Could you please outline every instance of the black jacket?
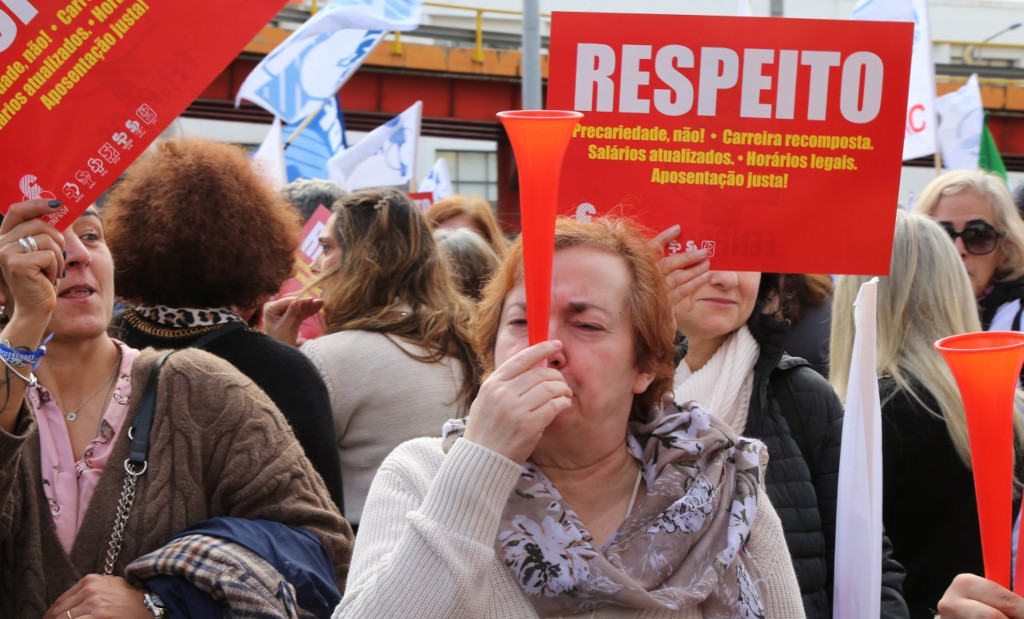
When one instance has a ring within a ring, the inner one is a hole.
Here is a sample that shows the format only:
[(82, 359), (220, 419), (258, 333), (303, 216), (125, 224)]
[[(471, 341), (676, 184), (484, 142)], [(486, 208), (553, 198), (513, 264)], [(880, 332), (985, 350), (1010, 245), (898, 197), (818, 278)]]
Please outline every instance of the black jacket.
[[(766, 474), (767, 492), (782, 522), (808, 619), (832, 616), (832, 602), (837, 488), (843, 413), (842, 405), (831, 386), (803, 359), (787, 356), (784, 351), (789, 322), (763, 317), (754, 334), (761, 351), (754, 368), (754, 386), (744, 435), (760, 439), (768, 448), (769, 462)], [(891, 558), (891, 545), (883, 538), (882, 617), (908, 617), (909, 613), (902, 597), (903, 568)], [(794, 401), (796, 410), (787, 415), (783, 413), (782, 402)], [(792, 391), (788, 394), (777, 393), (786, 383)], [(788, 420), (802, 426), (793, 430)], [(811, 452), (802, 453), (801, 445)]]
[[(316, 368), (302, 352), (254, 329), (241, 329), (227, 333), (204, 346), (205, 350), (228, 361), (264, 391), (285, 416), (310, 462), (321, 476), (334, 502), (344, 514), (340, 455), (330, 399), (325, 385)], [(112, 323), (111, 334), (133, 348), (180, 349), (190, 347), (202, 334), (190, 334), (187, 329), (178, 330), (151, 322), (130, 310)], [(141, 328), (135, 328), (125, 317), (132, 312)]]
[[(1022, 301), (1020, 308), (1024, 309), (1024, 277), (1006, 282), (996, 282), (991, 292), (979, 301), (979, 316), (984, 330), (988, 330), (997, 312), (1003, 305), (1018, 300)], [(1015, 330), (1020, 327), (1021, 319), (1021, 314), (1020, 309), (1014, 319), (1017, 324)]]
[[(908, 393), (900, 389), (890, 376), (878, 379), (882, 401), (883, 511), (883, 522), (895, 548), (895, 557), (908, 569), (904, 592), (913, 617), (930, 619), (935, 616), (937, 603), (952, 580), (959, 573), (984, 574), (984, 569), (973, 473), (959, 458), (943, 420), (928, 410)], [(931, 393), (916, 383), (915, 390), (932, 412), (940, 410)], [(1019, 451), (1014, 459), (1017, 478), (1024, 474), (1024, 459)], [(1018, 513), (1021, 498), (1014, 496), (1010, 518)]]

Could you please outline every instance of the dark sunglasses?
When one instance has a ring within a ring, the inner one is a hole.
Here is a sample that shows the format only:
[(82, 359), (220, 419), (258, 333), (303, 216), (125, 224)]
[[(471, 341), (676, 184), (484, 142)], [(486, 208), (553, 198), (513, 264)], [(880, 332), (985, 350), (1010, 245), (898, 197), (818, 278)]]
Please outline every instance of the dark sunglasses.
[(1005, 235), (983, 220), (976, 219), (968, 222), (962, 231), (957, 232), (951, 222), (943, 221), (938, 222), (949, 235), (954, 244), (957, 238), (961, 238), (967, 252), (974, 255), (985, 255), (994, 251), (999, 239)]

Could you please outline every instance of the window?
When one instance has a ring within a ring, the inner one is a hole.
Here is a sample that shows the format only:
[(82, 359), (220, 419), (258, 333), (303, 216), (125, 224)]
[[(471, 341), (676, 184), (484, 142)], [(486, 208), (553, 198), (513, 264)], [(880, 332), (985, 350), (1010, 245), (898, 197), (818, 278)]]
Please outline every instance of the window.
[(496, 152), (478, 151), (437, 150), (436, 157), (446, 159), (452, 183), (453, 190), (457, 195), (482, 196), (493, 205), (497, 203), (497, 156)]

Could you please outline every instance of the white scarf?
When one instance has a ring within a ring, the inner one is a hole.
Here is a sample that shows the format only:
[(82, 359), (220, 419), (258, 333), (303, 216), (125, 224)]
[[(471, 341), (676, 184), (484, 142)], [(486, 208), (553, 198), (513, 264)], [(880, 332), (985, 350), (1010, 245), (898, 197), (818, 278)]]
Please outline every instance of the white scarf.
[(745, 430), (753, 386), (753, 368), (759, 353), (759, 346), (745, 324), (727, 337), (706, 364), (693, 373), (684, 359), (676, 369), (674, 384), (675, 402), (681, 406), (691, 401), (696, 401), (718, 418), (724, 421), (739, 435)]

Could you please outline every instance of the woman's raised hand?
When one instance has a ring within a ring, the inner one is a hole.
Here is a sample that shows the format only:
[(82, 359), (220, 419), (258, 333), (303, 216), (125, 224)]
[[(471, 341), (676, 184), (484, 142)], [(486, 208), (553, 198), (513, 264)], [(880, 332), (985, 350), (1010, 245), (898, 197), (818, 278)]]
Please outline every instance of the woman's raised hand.
[(289, 296), (277, 299), (263, 305), (263, 327), (265, 332), (272, 337), (280, 341), (293, 346), (298, 344), (299, 330), (303, 321), (320, 311), (323, 306), (323, 301), (319, 299)]
[(488, 448), (521, 465), (532, 454), (544, 431), (557, 415), (571, 407), (572, 392), (559, 370), (541, 366), (542, 362), (557, 353), (563, 347), (560, 341), (546, 341), (524, 349), (508, 359), (484, 381), (471, 407), (464, 438)]
[(680, 226), (676, 224), (665, 230), (650, 241), (650, 246), (662, 256), (659, 260), (659, 267), (666, 280), (671, 306), (675, 305), (694, 292), (707, 281), (710, 275), (710, 263), (707, 259), (707, 251), (702, 249), (683, 252), (663, 256), (666, 246), (677, 238), (680, 233)]
[(65, 267), (65, 242), (62, 234), (40, 217), (52, 213), (62, 205), (59, 201), (36, 199), (11, 205), (0, 226), (0, 267), (6, 287), (4, 302), (11, 317), (10, 327), (16, 327), (21, 341), (15, 342), (13, 335), (9, 338), (14, 344), (35, 348), (40, 343), (56, 303), (56, 289)]

